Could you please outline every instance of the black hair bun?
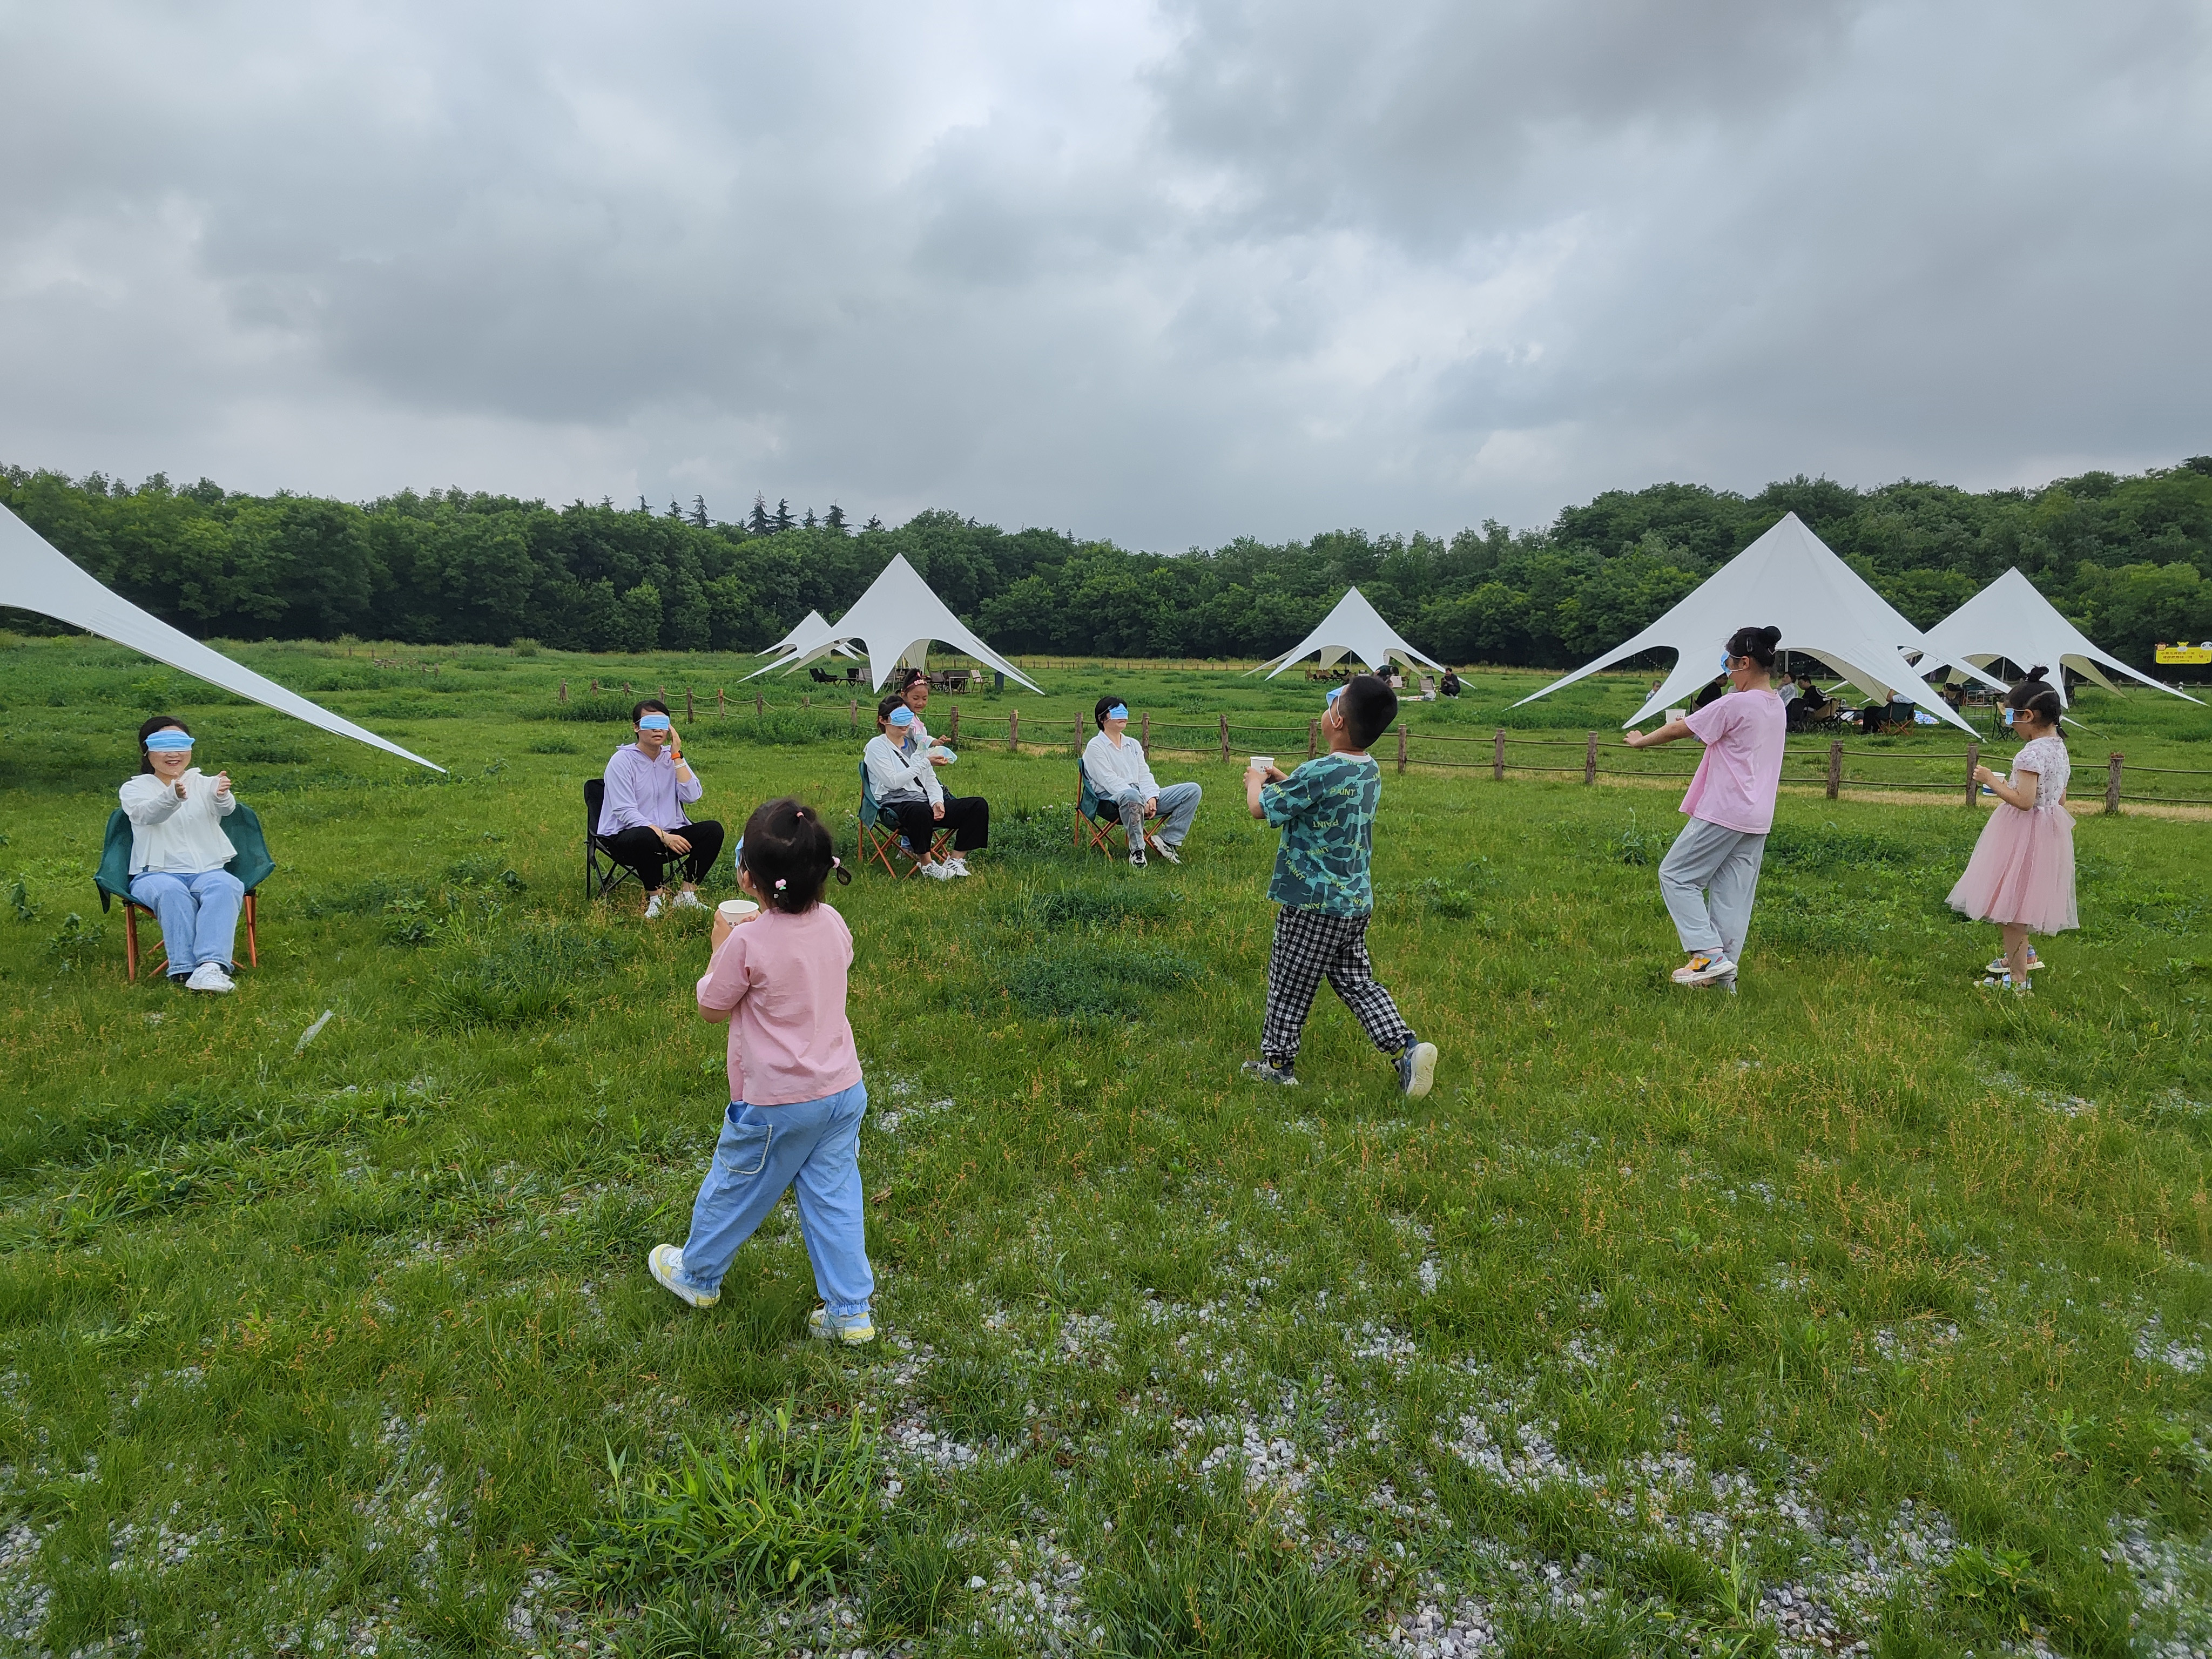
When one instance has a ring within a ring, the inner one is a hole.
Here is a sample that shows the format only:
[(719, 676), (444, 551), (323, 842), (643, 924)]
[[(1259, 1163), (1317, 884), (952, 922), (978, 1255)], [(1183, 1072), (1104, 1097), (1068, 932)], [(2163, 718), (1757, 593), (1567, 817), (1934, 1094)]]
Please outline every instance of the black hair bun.
[(1778, 627), (1766, 626), (1754, 630), (1762, 643), (1771, 649), (1778, 644), (1782, 636), (1782, 631)]
[(2041, 682), (2045, 680), (2048, 671), (2046, 665), (2035, 665), (2028, 671), (2026, 679), (2030, 682)]

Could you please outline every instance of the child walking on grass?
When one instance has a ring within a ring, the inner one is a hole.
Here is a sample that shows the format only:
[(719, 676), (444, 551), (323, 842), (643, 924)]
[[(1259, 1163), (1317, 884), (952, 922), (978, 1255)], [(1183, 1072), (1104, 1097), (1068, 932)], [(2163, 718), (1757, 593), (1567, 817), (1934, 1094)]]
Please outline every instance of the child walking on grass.
[(1268, 896), (1280, 905), (1270, 959), (1261, 1058), (1243, 1064), (1244, 1074), (1273, 1084), (1295, 1086), (1294, 1064), (1310, 1003), (1323, 977), (1356, 1016), (1376, 1048), (1394, 1060), (1402, 1092), (1415, 1098), (1429, 1093), (1437, 1058), (1437, 1046), (1419, 1041), (1386, 989), (1374, 980), (1364, 940), (1373, 907), (1370, 876), (1373, 822), (1380, 794), (1380, 768), (1366, 750), (1397, 716), (1397, 696), (1384, 682), (1372, 675), (1360, 675), (1331, 693), (1322, 722), (1330, 751), (1286, 775), (1271, 765), (1247, 770), (1247, 809), (1283, 832)]
[(1988, 965), (1982, 987), (2029, 991), (2031, 972), (2042, 966), (2029, 940), (2030, 933), (2050, 933), (2078, 927), (2071, 815), (2063, 804), (2071, 763), (2058, 727), (2063, 706), (2057, 689), (2045, 682), (2045, 668), (2037, 665), (2007, 696), (2014, 731), (2029, 739), (2015, 756), (2009, 781), (1982, 765), (1972, 775), (1999, 798), (1963, 873), (1948, 898), (1950, 905), (1972, 917), (2000, 924), (2004, 955)]
[(763, 907), (757, 915), (734, 925), (717, 910), (711, 962), (695, 994), (702, 1018), (730, 1025), (727, 1062), (731, 1103), (683, 1246), (656, 1245), (648, 1261), (655, 1280), (696, 1309), (714, 1306), (735, 1253), (788, 1189), (795, 1187), (803, 1235), (823, 1305), (811, 1316), (812, 1335), (852, 1345), (872, 1340), (872, 1273), (865, 1250), (863, 1191), (855, 1153), (866, 1097), (846, 1005), (853, 937), (839, 913), (821, 900), (829, 876), (850, 880), (834, 856), (831, 836), (815, 810), (789, 798), (765, 803), (748, 818), (741, 846), (738, 884)]

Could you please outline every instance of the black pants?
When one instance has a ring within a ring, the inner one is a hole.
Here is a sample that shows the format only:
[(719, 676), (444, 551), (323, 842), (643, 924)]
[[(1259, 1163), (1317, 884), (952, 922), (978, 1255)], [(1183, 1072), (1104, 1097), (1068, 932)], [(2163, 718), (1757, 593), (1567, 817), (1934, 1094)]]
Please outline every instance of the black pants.
[(726, 841), (723, 826), (716, 821), (696, 821), (668, 832), (688, 839), (692, 850), (684, 855), (670, 852), (653, 829), (635, 826), (601, 838), (601, 846), (617, 862), (637, 873), (648, 893), (664, 886), (668, 865), (681, 861), (684, 879), (696, 884), (714, 866)]
[(959, 854), (988, 846), (988, 803), (981, 798), (963, 798), (947, 794), (944, 800), (945, 815), (941, 821), (933, 817), (931, 804), (926, 800), (885, 803), (899, 821), (901, 831), (918, 855), (927, 852), (938, 829), (954, 830), (953, 852)]

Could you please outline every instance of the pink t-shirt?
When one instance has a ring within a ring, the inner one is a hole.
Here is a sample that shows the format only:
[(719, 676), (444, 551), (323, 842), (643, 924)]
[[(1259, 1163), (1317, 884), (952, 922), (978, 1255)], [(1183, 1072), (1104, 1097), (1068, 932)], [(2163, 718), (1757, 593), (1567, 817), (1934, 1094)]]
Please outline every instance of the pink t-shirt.
[(1768, 691), (1733, 691), (1686, 716), (1686, 725), (1706, 746), (1680, 806), (1682, 813), (1742, 833), (1764, 834), (1771, 830), (1776, 794), (1784, 760), (1786, 723), (1784, 706), (1775, 692)]
[(733, 929), (696, 985), (696, 1000), (702, 1012), (730, 1011), (727, 1066), (732, 1100), (762, 1107), (810, 1101), (841, 1092), (860, 1081), (861, 1073), (846, 1007), (848, 970), (854, 952), (849, 929), (836, 908), (821, 902), (795, 916), (770, 908)]

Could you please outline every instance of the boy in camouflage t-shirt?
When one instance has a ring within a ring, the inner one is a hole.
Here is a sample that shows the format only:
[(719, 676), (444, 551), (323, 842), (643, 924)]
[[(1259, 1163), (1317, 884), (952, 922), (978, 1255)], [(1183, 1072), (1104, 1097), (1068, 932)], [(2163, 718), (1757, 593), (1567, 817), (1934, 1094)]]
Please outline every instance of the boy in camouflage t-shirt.
[(1332, 694), (1322, 722), (1331, 751), (1286, 775), (1276, 769), (1247, 770), (1247, 809), (1283, 831), (1268, 896), (1280, 904), (1269, 967), (1261, 1059), (1244, 1063), (1245, 1074), (1285, 1086), (1297, 1084), (1293, 1070), (1303, 1025), (1320, 982), (1325, 977), (1360, 1022), (1376, 1047), (1395, 1060), (1402, 1091), (1416, 1098), (1430, 1091), (1437, 1052), (1433, 1044), (1420, 1042), (1402, 1018), (1388, 990), (1374, 981), (1364, 938), (1374, 908), (1370, 873), (1373, 821), (1380, 794), (1380, 769), (1366, 750), (1395, 720), (1398, 701), (1390, 688), (1375, 675), (1361, 675)]

